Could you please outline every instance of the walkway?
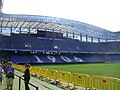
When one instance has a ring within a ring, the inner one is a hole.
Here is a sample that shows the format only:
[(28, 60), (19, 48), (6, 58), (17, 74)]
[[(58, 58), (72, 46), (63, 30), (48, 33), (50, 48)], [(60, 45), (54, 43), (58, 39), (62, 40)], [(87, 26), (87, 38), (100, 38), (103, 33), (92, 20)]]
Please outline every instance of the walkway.
[[(34, 85), (39, 87), (39, 90), (65, 90), (57, 87), (58, 86), (52, 85), (37, 79), (33, 77), (31, 77), (30, 83), (34, 84)], [(16, 76), (15, 76), (13, 88), (13, 90), (19, 90), (19, 78)], [(5, 82), (2, 83), (4, 84), (0, 85), (0, 90), (6, 90), (5, 87), (6, 89)], [(24, 83), (22, 79), (21, 81), (21, 90), (25, 90), (24, 87), (25, 89), (24, 84)], [(24, 74), (20, 72), (16, 70), (15, 69), (15, 74), (20, 75), (18, 76), (22, 76)], [(30, 86), (30, 90), (37, 90), (35, 88), (29, 85)], [(78, 87), (80, 88), (76, 90), (85, 90), (85, 89)]]

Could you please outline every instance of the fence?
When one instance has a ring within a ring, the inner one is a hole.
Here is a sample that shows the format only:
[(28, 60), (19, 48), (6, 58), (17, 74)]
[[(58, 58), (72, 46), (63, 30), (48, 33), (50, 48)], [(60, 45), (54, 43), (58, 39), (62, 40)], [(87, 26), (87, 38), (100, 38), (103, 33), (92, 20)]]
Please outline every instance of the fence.
[[(30, 71), (32, 72), (30, 73), (33, 73), (37, 75), (38, 78), (39, 76), (42, 77), (49, 79), (60, 80), (58, 81), (68, 83), (68, 87), (71, 83), (72, 84), (75, 86), (73, 87), (78, 86), (86, 88), (86, 89), (87, 90), (87, 88), (90, 88), (94, 90), (120, 90), (120, 79), (116, 78), (113, 78), (101, 76), (92, 76), (85, 74), (74, 73), (66, 72), (59, 71), (53, 70), (51, 70), (40, 68), (31, 67)], [(25, 69), (24, 66), (20, 65), (13, 64), (16, 69), (23, 71)]]
[(107, 77), (99, 76), (92, 76), (92, 80), (91, 78), (92, 82), (92, 84), (91, 84), (93, 88), (96, 88), (100, 90), (120, 90), (120, 79)]
[(91, 77), (89, 75), (85, 74), (73, 73), (71, 79), (71, 80), (74, 85), (74, 86), (78, 86), (85, 87), (87, 90), (87, 88), (91, 88), (91, 84), (90, 80), (91, 82)]

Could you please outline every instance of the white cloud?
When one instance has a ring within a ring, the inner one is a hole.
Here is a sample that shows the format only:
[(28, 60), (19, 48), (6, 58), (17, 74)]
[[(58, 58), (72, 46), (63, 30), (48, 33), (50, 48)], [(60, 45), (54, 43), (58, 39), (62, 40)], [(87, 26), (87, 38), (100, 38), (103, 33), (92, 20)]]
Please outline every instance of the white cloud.
[(120, 25), (119, 27), (120, 21), (120, 14), (119, 10), (120, 6), (119, 4), (119, 0), (4, 0), (4, 5), (3, 12), (7, 13), (20, 14), (24, 14), (41, 15), (57, 17), (65, 18), (79, 21), (91, 24), (108, 30), (115, 31), (120, 31)]

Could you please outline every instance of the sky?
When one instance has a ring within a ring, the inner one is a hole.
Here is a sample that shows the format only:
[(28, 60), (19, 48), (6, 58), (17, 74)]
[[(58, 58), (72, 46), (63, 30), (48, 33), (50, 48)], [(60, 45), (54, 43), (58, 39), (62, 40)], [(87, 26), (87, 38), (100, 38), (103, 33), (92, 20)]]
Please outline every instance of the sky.
[(106, 29), (110, 31), (117, 32), (115, 31), (120, 31), (120, 0), (4, 0), (3, 11), (3, 13), (12, 14), (25, 14), (36, 15), (49, 16), (63, 18), (78, 21), (86, 23), (100, 27)]

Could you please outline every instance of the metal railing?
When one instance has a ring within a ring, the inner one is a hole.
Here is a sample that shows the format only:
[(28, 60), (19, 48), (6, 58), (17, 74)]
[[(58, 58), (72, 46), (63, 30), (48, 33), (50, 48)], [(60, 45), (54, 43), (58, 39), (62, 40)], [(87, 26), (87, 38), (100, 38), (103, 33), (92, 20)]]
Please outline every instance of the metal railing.
[[(25, 81), (24, 80), (21, 76), (20, 76), (16, 74), (15, 74), (19, 79), (19, 90), (21, 90), (21, 80)], [(35, 88), (37, 89), (35, 90), (38, 90), (40, 88), (30, 83), (27, 83), (30, 85), (34, 87)]]

